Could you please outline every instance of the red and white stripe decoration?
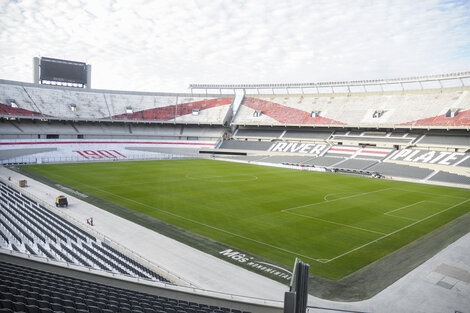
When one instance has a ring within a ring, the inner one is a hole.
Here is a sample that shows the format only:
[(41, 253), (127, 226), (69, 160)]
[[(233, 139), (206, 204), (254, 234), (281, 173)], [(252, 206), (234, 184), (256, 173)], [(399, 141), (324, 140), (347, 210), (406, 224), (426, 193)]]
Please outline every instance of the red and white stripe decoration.
[(346, 156), (362, 156), (385, 157), (394, 150), (390, 148), (385, 148), (365, 147), (367, 148), (358, 147), (335, 145), (328, 150), (327, 154), (338, 154)]

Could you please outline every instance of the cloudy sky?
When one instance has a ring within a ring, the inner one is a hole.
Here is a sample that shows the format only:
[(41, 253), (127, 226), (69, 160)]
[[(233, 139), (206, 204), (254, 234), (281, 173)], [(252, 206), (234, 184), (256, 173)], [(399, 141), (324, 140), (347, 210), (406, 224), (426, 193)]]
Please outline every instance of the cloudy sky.
[(42, 56), (87, 62), (92, 65), (92, 88), (152, 91), (185, 91), (190, 83), (251, 83), (314, 82), (384, 78), (470, 71), (470, 1), (406, 0), (386, 1), (282, 0), (23, 0), (0, 0), (0, 78), (32, 82), (32, 57)]

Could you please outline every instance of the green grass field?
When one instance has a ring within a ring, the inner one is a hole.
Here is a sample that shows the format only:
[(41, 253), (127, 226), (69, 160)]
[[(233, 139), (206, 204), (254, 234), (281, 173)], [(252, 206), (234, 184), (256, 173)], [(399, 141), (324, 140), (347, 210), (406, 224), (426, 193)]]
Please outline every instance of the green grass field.
[(466, 190), (324, 173), (318, 173), (207, 160), (173, 160), (167, 161), (93, 163), (26, 166), (23, 168), (60, 183), (143, 213), (155, 218), (245, 251), (285, 265), (290, 269), (296, 256), (310, 264), (311, 273), (331, 279), (337, 280), (394, 251), (462, 215), (470, 212), (470, 191)]

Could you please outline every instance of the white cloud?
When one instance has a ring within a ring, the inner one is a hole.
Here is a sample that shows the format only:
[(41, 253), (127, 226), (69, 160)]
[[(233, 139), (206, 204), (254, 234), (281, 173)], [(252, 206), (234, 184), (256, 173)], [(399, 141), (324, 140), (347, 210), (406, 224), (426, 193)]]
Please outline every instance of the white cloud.
[(413, 1), (404, 0), (388, 1), (317, 1), (303, 0), (274, 2), (269, 0), (237, 1), (182, 0), (178, 1), (70, 0), (21, 0), (17, 2), (0, 0), (0, 78), (24, 81), (32, 81), (32, 56), (45, 56), (85, 61), (93, 66), (92, 82), (93, 88), (164, 91), (184, 91), (189, 83), (303, 82), (396, 77), (470, 70), (470, 6), (467, 2)]

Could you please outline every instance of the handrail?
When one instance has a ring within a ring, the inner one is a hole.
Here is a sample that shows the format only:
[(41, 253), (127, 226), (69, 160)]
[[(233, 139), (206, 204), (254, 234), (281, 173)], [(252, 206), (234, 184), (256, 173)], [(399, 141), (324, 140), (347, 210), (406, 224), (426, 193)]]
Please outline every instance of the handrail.
[(263, 305), (275, 307), (282, 307), (284, 301), (239, 295), (231, 293), (215, 291), (200, 288), (170, 284), (161, 281), (157, 281), (138, 277), (134, 277), (119, 273), (115, 273), (99, 269), (83, 266), (81, 266), (63, 261), (53, 260), (40, 256), (28, 254), (0, 247), (0, 254), (10, 255), (35, 261), (71, 269), (82, 272), (87, 272), (96, 275), (113, 278), (125, 281), (132, 281), (140, 284), (157, 287), (161, 287), (171, 291), (180, 292), (219, 299), (229, 300), (247, 303), (250, 304)]
[(67, 214), (63, 210), (59, 210), (53, 206), (41, 199), (35, 195), (25, 190), (18, 190), (18, 188), (10, 182), (5, 180), (2, 176), (0, 180), (8, 186), (14, 189), (23, 194), (44, 207), (50, 211), (60, 216), (66, 220), (70, 222), (75, 226), (93, 235), (102, 241), (107, 242), (105, 243), (110, 244), (119, 251), (128, 254), (141, 264), (143, 259), (146, 263), (141, 265), (147, 265), (153, 269), (157, 269), (156, 273), (160, 274), (171, 281), (175, 280), (180, 283), (190, 286), (193, 285), (188, 281), (187, 281), (176, 274), (166, 269), (161, 266), (154, 264), (149, 260), (142, 256), (136, 252), (114, 241), (110, 238), (93, 229), (89, 226), (84, 225), (79, 221), (73, 217)]

